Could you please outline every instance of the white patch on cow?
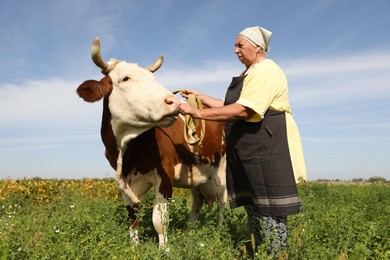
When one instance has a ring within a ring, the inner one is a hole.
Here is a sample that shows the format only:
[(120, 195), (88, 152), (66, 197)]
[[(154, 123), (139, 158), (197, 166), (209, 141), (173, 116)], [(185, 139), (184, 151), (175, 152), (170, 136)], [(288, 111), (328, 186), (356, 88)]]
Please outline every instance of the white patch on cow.
[(139, 204), (144, 198), (149, 190), (152, 186), (156, 187), (160, 185), (158, 185), (158, 178), (157, 173), (155, 170), (146, 174), (142, 174), (138, 173), (139, 174), (132, 173), (128, 175), (126, 179), (121, 181), (120, 186), (123, 181), (124, 188), (120, 188), (122, 192), (128, 197), (132, 204)]
[(168, 240), (167, 235), (167, 231), (169, 222), (168, 215), (168, 203), (167, 201), (160, 193), (156, 192), (153, 211), (152, 220), (155, 229), (158, 234), (159, 240), (159, 246), (162, 247), (166, 244)]
[[(112, 117), (112, 125), (113, 131), (121, 147), (130, 140), (141, 134), (143, 132), (155, 126), (167, 127), (173, 124), (177, 118), (180, 101), (169, 91), (156, 81), (153, 73), (140, 67), (136, 64), (120, 62), (109, 75), (112, 81), (113, 89), (109, 98), (109, 107)], [(167, 102), (168, 98), (170, 102)]]
[(187, 165), (179, 164), (175, 166), (174, 187), (188, 188), (195, 187), (208, 182), (210, 178), (217, 174), (216, 172), (216, 168), (210, 165), (200, 164), (195, 165), (190, 168)]
[(122, 191), (121, 193), (122, 195), (123, 200), (124, 198), (124, 203), (127, 207), (128, 205), (131, 206), (135, 205), (126, 194)]
[(130, 233), (130, 240), (132, 244), (137, 245), (139, 244), (139, 237), (138, 230), (136, 229), (134, 229), (130, 227), (129, 229)]
[(120, 149), (117, 161), (116, 172), (116, 180), (118, 184), (119, 189), (122, 191), (123, 191), (125, 186), (122, 177), (122, 156), (123, 158), (122, 153), (123, 155), (122, 149)]

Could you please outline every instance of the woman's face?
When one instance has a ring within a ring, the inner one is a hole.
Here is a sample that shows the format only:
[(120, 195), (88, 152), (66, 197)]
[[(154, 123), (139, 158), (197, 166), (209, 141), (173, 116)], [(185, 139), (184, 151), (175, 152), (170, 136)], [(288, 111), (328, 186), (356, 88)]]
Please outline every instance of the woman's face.
[(236, 39), (235, 47), (234, 52), (237, 56), (240, 61), (248, 68), (255, 62), (258, 57), (260, 51), (260, 47), (256, 46), (247, 40), (244, 36), (240, 35), (238, 35)]

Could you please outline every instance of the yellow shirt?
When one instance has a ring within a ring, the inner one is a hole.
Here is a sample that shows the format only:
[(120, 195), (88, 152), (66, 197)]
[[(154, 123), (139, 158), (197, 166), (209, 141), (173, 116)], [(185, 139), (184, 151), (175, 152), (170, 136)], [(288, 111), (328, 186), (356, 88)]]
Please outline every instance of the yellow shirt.
[(307, 180), (306, 170), (302, 146), (298, 128), (295, 121), (292, 116), (288, 96), (288, 85), (286, 77), (284, 73), (278, 65), (270, 59), (266, 59), (248, 69), (243, 84), (242, 90), (239, 98), (236, 103), (252, 109), (256, 113), (251, 117), (245, 120), (249, 122), (260, 122), (264, 117), (264, 115), (268, 109), (286, 112), (286, 125), (288, 142), (291, 160), (296, 181), (303, 180)]

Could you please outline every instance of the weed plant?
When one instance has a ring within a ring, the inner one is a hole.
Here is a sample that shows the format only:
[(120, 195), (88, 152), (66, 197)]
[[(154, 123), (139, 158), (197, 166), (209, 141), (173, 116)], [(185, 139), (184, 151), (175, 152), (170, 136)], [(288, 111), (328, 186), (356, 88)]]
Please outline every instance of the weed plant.
[[(157, 237), (151, 220), (153, 195), (149, 193), (139, 214), (142, 222), (139, 231), (141, 240), (138, 246), (131, 245), (128, 233), (127, 214), (114, 180), (109, 179), (58, 180), (24, 179), (22, 180), (0, 180), (0, 259), (250, 259), (252, 251), (250, 237), (247, 227), (245, 211), (241, 208), (233, 210), (227, 209), (224, 214), (225, 220), (222, 225), (217, 226), (218, 213), (216, 205), (210, 210), (204, 207), (198, 220), (189, 224), (190, 191), (179, 189), (174, 190), (174, 197), (169, 204), (169, 213), (168, 248), (159, 250)], [(299, 192), (304, 206), (303, 213), (289, 217), (289, 230), (288, 249), (284, 258), (293, 259), (390, 259), (390, 188), (389, 184), (345, 185), (333, 185), (314, 183), (299, 185)], [(254, 259), (268, 259), (263, 246), (254, 255)]]

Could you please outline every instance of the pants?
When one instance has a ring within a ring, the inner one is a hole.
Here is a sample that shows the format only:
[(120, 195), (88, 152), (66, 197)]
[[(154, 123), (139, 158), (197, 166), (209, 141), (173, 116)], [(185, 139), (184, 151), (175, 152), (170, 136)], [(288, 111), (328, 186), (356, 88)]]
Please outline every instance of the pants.
[(287, 216), (266, 216), (262, 215), (258, 212), (256, 207), (252, 206), (244, 206), (248, 216), (248, 224), (250, 232), (254, 235), (256, 248), (257, 251), (258, 246), (268, 241), (268, 254), (275, 255), (279, 252), (287, 249)]

